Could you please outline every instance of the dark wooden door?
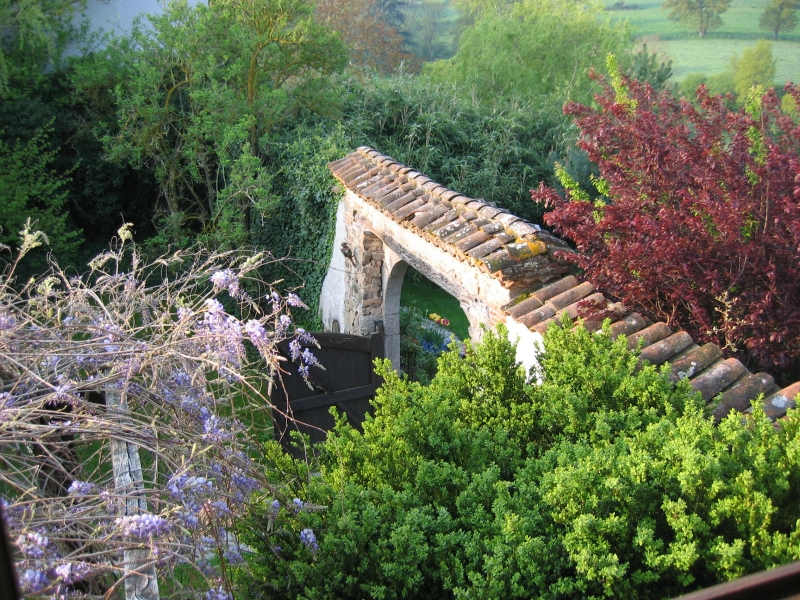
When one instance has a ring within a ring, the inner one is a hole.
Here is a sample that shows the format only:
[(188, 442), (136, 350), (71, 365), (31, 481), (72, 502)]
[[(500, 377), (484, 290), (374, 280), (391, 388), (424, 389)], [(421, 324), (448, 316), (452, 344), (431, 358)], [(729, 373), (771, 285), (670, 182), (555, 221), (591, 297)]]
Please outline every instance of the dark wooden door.
[(321, 348), (310, 348), (324, 368), (311, 367), (309, 378), (313, 389), (309, 388), (297, 371), (298, 364), (292, 363), (287, 342), (279, 343), (279, 351), (288, 360), (282, 364), (283, 371), (287, 371), (275, 385), (271, 398), (275, 408), (273, 412), (276, 438), (295, 455), (302, 455), (302, 450), (290, 448), (290, 432), (296, 430), (309, 435), (312, 443), (324, 441), (327, 431), (333, 428), (334, 420), (329, 411), (331, 406), (344, 413), (353, 426), (360, 429), (366, 413), (372, 410), (371, 401), (383, 380), (372, 371), (374, 358), (384, 358), (384, 337), (382, 333), (375, 333), (368, 337), (336, 333), (313, 333)]

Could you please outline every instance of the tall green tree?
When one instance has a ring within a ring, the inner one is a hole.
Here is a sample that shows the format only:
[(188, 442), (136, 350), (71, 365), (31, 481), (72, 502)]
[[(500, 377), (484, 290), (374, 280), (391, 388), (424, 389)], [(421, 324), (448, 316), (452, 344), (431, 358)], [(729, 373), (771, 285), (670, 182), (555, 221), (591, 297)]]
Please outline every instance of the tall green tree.
[[(109, 45), (110, 62), (99, 61), (98, 69), (114, 69), (119, 80), (116, 90), (119, 131), (106, 139), (112, 157), (155, 170), (164, 203), (164, 214), (172, 229), (172, 242), (181, 242), (180, 231), (186, 224), (204, 232), (209, 243), (247, 243), (251, 208), (262, 213), (271, 207), (270, 172), (260, 159), (258, 148), (276, 127), (300, 107), (316, 106), (326, 109), (330, 104), (324, 96), (325, 77), (345, 67), (346, 53), (337, 35), (314, 20), (311, 5), (305, 0), (218, 0), (208, 5), (189, 7), (185, 1), (168, 3), (163, 12), (135, 25), (129, 38), (114, 38)], [(217, 232), (227, 232), (219, 240)]]
[(779, 32), (788, 32), (793, 30), (796, 26), (798, 21), (796, 13), (799, 5), (797, 0), (772, 0), (765, 8), (760, 18), (759, 27), (772, 32), (774, 41), (778, 39)]
[[(44, 75), (44, 69), (59, 59), (61, 51), (74, 32), (70, 25), (73, 14), (86, 4), (86, 0), (0, 0), (0, 96), (25, 89), (39, 81)], [(9, 84), (13, 81), (13, 89)]]
[(766, 89), (772, 86), (776, 71), (776, 62), (772, 54), (772, 43), (765, 40), (759, 40), (754, 46), (744, 49), (741, 57), (734, 55), (731, 59), (729, 70), (733, 73), (733, 82), (739, 103), (745, 102), (752, 87), (759, 86)]
[(697, 28), (699, 32), (699, 37), (703, 38), (709, 30), (719, 28), (722, 24), (721, 14), (729, 8), (732, 0), (663, 0), (662, 9), (671, 11), (667, 18), (687, 27)]
[(610, 23), (601, 4), (581, 3), (570, 0), (525, 0), (512, 6), (508, 13), (483, 17), (462, 34), (456, 55), (450, 60), (431, 63), (425, 67), (434, 81), (446, 81), (472, 89), (483, 99), (491, 101), (500, 96), (539, 101), (548, 96), (559, 102), (570, 99), (589, 101), (595, 88), (588, 75), (590, 67), (603, 65), (607, 54), (626, 55), (632, 44), (630, 33), (626, 26)]
[(81, 242), (80, 232), (70, 228), (64, 206), (67, 199), (66, 179), (53, 172), (51, 165), (56, 153), (47, 148), (47, 130), (39, 130), (33, 137), (25, 142), (18, 140), (11, 146), (0, 141), (0, 242), (14, 248), (20, 239), (19, 234), (28, 218), (36, 224), (36, 228), (47, 235), (51, 249), (59, 256), (72, 260)]

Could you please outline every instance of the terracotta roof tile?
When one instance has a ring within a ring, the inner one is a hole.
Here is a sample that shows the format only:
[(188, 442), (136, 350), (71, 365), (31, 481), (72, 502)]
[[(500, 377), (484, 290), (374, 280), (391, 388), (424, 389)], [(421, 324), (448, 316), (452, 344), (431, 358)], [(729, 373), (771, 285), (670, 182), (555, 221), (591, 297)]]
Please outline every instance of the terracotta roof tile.
[(458, 249), (463, 251), (464, 248), (458, 243), (480, 231), (474, 226), (462, 215), (461, 217), (464, 221), (464, 226), (457, 229), (455, 232), (444, 238), (447, 243), (455, 245)]
[(462, 240), (456, 243), (456, 245), (461, 251), (465, 252), (487, 241), (490, 236), (482, 230), (478, 229), (475, 233), (471, 234)]
[(640, 340), (643, 340), (643, 348), (647, 347), (668, 337), (672, 334), (672, 330), (664, 322), (658, 322), (628, 336), (628, 345), (629, 349), (633, 350), (637, 348)]
[(800, 394), (800, 382), (797, 382), (787, 387), (782, 389), (775, 394), (767, 398), (764, 403), (764, 409), (768, 417), (774, 420), (783, 417), (788, 409), (797, 407), (795, 398)]
[(708, 343), (701, 347), (695, 348), (677, 357), (670, 360), (672, 371), (672, 376), (675, 381), (686, 378), (691, 378), (695, 376), (704, 369), (719, 359), (723, 355), (720, 349), (716, 344)]
[(641, 360), (645, 360), (654, 365), (660, 365), (664, 363), (671, 357), (684, 350), (694, 343), (690, 335), (683, 331), (679, 331), (662, 340), (651, 345), (645, 348), (639, 355)]
[(426, 204), (427, 200), (426, 196), (421, 196), (401, 208), (393, 210), (396, 219), (402, 220), (414, 214), (416, 210), (420, 209)]
[(409, 192), (385, 206), (386, 210), (396, 214), (400, 209), (409, 204), (413, 202), (417, 197)]
[(614, 339), (621, 335), (626, 337), (636, 333), (645, 328), (647, 324), (644, 318), (639, 313), (632, 313), (617, 321), (611, 324), (611, 335)]
[(748, 374), (725, 391), (721, 397), (720, 402), (739, 412), (743, 412), (749, 409), (751, 404), (751, 400), (755, 398), (760, 394), (767, 396), (778, 390), (772, 376), (766, 373), (758, 373), (756, 374)]
[(594, 290), (594, 286), (588, 282), (583, 282), (549, 299), (548, 303), (552, 305), (557, 309), (563, 308), (578, 301), (583, 299), (591, 294)]
[(594, 303), (598, 303), (605, 302), (605, 298), (602, 293), (596, 293), (584, 298), (580, 299), (560, 310), (556, 309), (550, 301), (544, 307), (553, 307), (556, 311), (554, 315), (534, 326), (533, 330), (543, 335), (552, 322), (560, 321), (565, 315), (574, 320), (579, 317), (582, 310), (582, 304), (584, 300)]
[(698, 375), (690, 380), (690, 384), (695, 390), (700, 392), (704, 400), (708, 401), (729, 386), (746, 373), (746, 369), (740, 361), (734, 358), (725, 359), (717, 361), (704, 370)]

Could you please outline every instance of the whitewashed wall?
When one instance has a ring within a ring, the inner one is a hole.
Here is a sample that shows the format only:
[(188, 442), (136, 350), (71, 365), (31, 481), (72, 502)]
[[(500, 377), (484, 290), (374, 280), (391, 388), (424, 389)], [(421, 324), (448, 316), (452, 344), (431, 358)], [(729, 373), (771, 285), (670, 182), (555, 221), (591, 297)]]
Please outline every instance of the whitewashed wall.
[[(135, 17), (143, 13), (161, 13), (165, 0), (89, 0), (85, 13), (91, 24), (91, 29), (95, 31), (102, 29), (108, 31), (113, 30), (118, 32), (129, 31)], [(195, 5), (204, 0), (188, 0), (189, 5)]]
[(347, 235), (345, 215), (346, 203), (340, 200), (337, 211), (332, 255), (331, 262), (322, 286), (319, 308), (325, 331), (333, 331), (333, 320), (339, 322), (340, 332), (349, 333), (346, 323), (345, 306), (345, 301), (347, 293), (346, 268), (346, 260), (340, 249), (341, 243), (347, 241)]

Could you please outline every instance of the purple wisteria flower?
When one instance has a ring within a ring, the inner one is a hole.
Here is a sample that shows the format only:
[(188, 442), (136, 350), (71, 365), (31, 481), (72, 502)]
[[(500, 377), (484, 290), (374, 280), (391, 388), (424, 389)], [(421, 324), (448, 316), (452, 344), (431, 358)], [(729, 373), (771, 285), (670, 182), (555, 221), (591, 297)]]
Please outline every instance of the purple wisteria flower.
[(41, 571), (33, 569), (27, 569), (20, 577), (20, 582), (24, 593), (35, 593), (40, 591), (47, 587), (50, 583), (50, 582), (45, 573)]
[(215, 287), (222, 289), (227, 289), (229, 293), (232, 297), (237, 297), (240, 293), (240, 284), (238, 276), (230, 269), (223, 269), (225, 270), (218, 271), (211, 276), (211, 280)]
[(290, 353), (292, 360), (298, 360), (302, 354), (302, 348), (299, 341), (296, 338), (289, 343), (289, 347)]
[(282, 301), (281, 297), (276, 293), (278, 292), (273, 291), (270, 296), (270, 300), (272, 304), (272, 309), (273, 313), (278, 312), (281, 308)]
[(320, 548), (318, 544), (314, 533), (312, 529), (307, 528), (301, 531), (300, 535), (300, 539), (301, 543), (309, 549), (314, 556)]
[(59, 565), (54, 569), (55, 575), (61, 579), (63, 583), (70, 584), (74, 583), (83, 579), (90, 573), (91, 569), (90, 565), (84, 562), (72, 562)]
[(283, 314), (278, 318), (278, 322), (276, 326), (275, 332), (278, 337), (283, 337), (286, 333), (289, 327), (292, 323), (292, 319), (287, 315)]
[(270, 515), (273, 519), (277, 518), (280, 508), (280, 502), (277, 500), (273, 500), (270, 505)]
[(245, 560), (237, 548), (228, 548), (224, 553), (224, 557), (227, 562), (231, 564), (242, 564)]
[(203, 600), (233, 600), (233, 597), (228, 594), (222, 586), (217, 588), (213, 588), (206, 593)]
[(318, 359), (314, 356), (308, 348), (305, 348), (302, 353), (301, 356), (303, 363), (309, 366), (320, 366)]
[(45, 536), (37, 532), (29, 532), (19, 536), (16, 541), (16, 545), (20, 552), (27, 558), (32, 558), (39, 559), (43, 558), (50, 549), (50, 540)]
[(17, 322), (15, 317), (12, 315), (5, 313), (0, 313), (0, 331), (5, 331), (13, 329), (16, 325)]
[(88, 495), (94, 490), (95, 486), (94, 484), (87, 482), (78, 481), (76, 480), (69, 486), (68, 490), (68, 494), (72, 496), (83, 496)]
[(231, 477), (232, 482), (238, 489), (236, 500), (240, 502), (244, 501), (253, 493), (261, 488), (260, 483), (255, 479), (241, 473), (234, 472)]
[(121, 528), (123, 535), (141, 538), (145, 538), (157, 535), (161, 535), (170, 531), (171, 525), (164, 519), (158, 515), (146, 514), (139, 515), (127, 516), (116, 519), (115, 523)]
[(317, 340), (304, 329), (302, 328), (297, 328), (295, 331), (298, 339), (303, 343), (309, 345), (318, 345)]
[(244, 327), (244, 332), (255, 346), (261, 351), (269, 347), (270, 343), (269, 337), (266, 330), (258, 320), (251, 319), (247, 321)]
[(203, 423), (204, 431), (201, 437), (205, 442), (218, 443), (232, 439), (234, 437), (232, 431), (225, 426), (229, 424), (226, 420), (218, 416), (209, 414)]
[(303, 501), (298, 498), (294, 498), (292, 501), (294, 508), (295, 512), (298, 512), (303, 509), (304, 504)]
[(287, 296), (286, 301), (290, 306), (303, 308), (308, 309), (308, 306), (296, 295), (290, 292)]

